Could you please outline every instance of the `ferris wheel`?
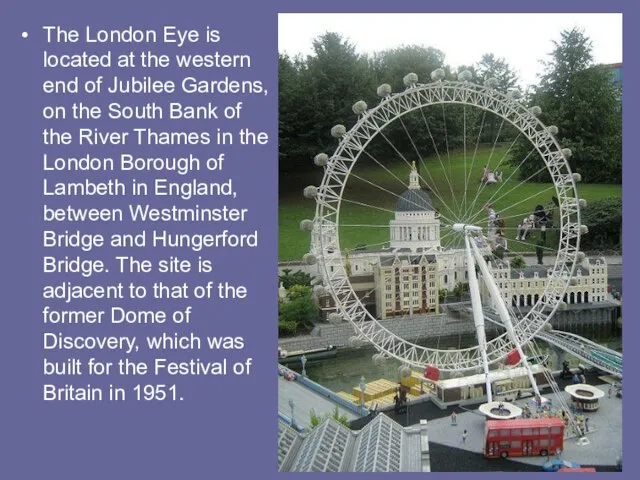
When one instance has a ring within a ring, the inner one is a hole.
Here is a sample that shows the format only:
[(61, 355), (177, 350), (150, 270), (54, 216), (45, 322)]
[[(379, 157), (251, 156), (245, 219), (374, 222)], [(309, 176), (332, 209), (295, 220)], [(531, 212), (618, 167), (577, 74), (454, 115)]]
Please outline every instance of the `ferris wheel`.
[[(316, 264), (324, 285), (318, 287), (332, 297), (336, 311), (329, 316), (332, 322), (349, 321), (355, 330), (354, 341), (373, 344), (380, 358), (395, 358), (407, 366), (420, 369), (431, 365), (444, 372), (488, 371), (490, 366), (503, 361), (516, 349), (520, 363), (527, 361), (522, 349), (548, 321), (556, 310), (566, 308), (565, 294), (584, 255), (579, 250), (580, 235), (588, 230), (580, 222), (580, 207), (586, 203), (578, 197), (576, 185), (581, 176), (571, 171), (567, 159), (572, 152), (558, 144), (556, 126), (545, 126), (539, 119), (541, 108), (525, 106), (516, 91), (499, 92), (496, 79), (487, 79), (482, 85), (472, 82), (470, 71), (460, 72), (457, 81), (448, 81), (442, 68), (431, 73), (431, 83), (419, 83), (415, 73), (404, 76), (405, 89), (395, 94), (387, 83), (377, 88), (379, 103), (371, 108), (362, 100), (352, 106), (357, 119), (350, 129), (338, 124), (330, 132), (339, 141), (333, 155), (318, 154), (313, 161), (325, 171), (320, 185), (307, 187), (303, 195), (316, 201), (315, 219), (301, 221), (301, 230), (311, 232), (311, 250), (303, 259), (309, 264)], [(403, 282), (440, 287), (451, 280), (428, 265), (456, 261), (461, 280), (467, 282), (478, 344), (466, 348), (448, 349), (418, 345), (396, 334), (366, 308), (363, 296), (354, 285), (353, 258), (365, 255), (378, 245), (377, 257), (369, 255), (372, 275), (376, 275), (378, 306), (385, 311), (384, 297), (396, 316), (405, 316), (429, 309), (425, 300), (401, 289)], [(555, 262), (544, 265), (545, 290), (524, 302), (507, 292), (507, 282), (495, 273), (511, 250), (534, 251), (536, 247)], [(485, 332), (485, 313), (489, 304), (504, 326), (505, 332), (488, 341)], [(383, 262), (414, 266), (403, 280), (396, 269), (393, 288), (384, 287)], [(540, 169), (525, 177), (523, 167), (532, 155), (541, 156), (548, 183), (531, 182)], [(529, 232), (521, 233), (529, 216), (531, 230), (544, 231), (554, 239), (546, 244), (535, 245)], [(528, 155), (509, 161), (511, 148), (525, 138), (531, 146)], [(552, 198), (553, 222), (537, 226), (534, 214), (551, 215), (544, 205)], [(496, 224), (496, 214), (502, 218), (502, 224)]]

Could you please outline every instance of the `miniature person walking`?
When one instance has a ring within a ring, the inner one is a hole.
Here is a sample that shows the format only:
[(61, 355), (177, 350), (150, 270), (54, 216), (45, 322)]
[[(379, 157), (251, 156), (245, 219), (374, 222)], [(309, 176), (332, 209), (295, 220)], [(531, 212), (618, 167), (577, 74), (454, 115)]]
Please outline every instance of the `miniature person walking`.
[(543, 261), (544, 249), (543, 251), (544, 246), (544, 242), (542, 239), (537, 243), (536, 248), (536, 254), (538, 262), (538, 265), (543, 265)]
[(484, 208), (487, 212), (488, 216), (487, 231), (487, 240), (489, 245), (492, 250), (495, 250), (496, 236), (496, 223), (495, 225), (496, 217), (496, 213), (491, 203), (486, 203)]
[(610, 385), (608, 389), (608, 398), (611, 398), (612, 392), (612, 386)]
[(588, 433), (589, 431), (589, 419), (590, 418), (586, 417), (584, 423), (585, 429), (585, 433)]
[(451, 415), (451, 424), (452, 426), (456, 426), (457, 424), (457, 416), (455, 411), (453, 411)]
[(466, 444), (466, 440), (468, 435), (468, 433), (466, 429), (463, 431), (462, 438), (462, 443), (465, 444)]

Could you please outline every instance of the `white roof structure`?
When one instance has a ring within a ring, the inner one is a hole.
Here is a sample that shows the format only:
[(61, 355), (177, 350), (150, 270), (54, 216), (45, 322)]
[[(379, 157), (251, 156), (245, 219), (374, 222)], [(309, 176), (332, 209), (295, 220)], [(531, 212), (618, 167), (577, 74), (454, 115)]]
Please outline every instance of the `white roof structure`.
[(565, 386), (565, 391), (575, 398), (581, 400), (593, 401), (604, 397), (605, 393), (600, 389), (590, 385), (586, 384), (576, 384), (572, 385)]
[[(485, 378), (484, 373), (474, 375), (437, 381), (437, 384), (442, 388), (450, 388), (481, 384), (485, 384)], [(510, 379), (516, 377), (525, 376), (527, 375), (527, 371), (525, 367), (517, 367), (513, 368), (508, 368), (497, 370), (492, 370), (489, 375), (491, 382)], [(545, 368), (538, 364), (530, 365), (531, 370), (534, 375), (545, 370)]]
[(404, 428), (384, 414), (379, 414), (360, 431), (354, 432), (330, 417), (326, 419), (308, 433), (298, 433), (283, 420), (279, 420), (278, 459), (278, 471), (315, 472), (419, 472), (430, 471), (427, 431), (425, 419), (417, 426)]

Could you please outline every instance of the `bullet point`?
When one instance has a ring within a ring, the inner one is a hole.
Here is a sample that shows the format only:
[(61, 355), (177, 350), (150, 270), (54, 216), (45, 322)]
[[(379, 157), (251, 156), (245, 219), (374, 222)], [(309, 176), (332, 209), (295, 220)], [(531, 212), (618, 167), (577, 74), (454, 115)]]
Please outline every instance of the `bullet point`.
[(26, 31), (22, 33), (22, 37), (25, 38), (29, 37), (28, 36), (28, 31), (27, 33)]

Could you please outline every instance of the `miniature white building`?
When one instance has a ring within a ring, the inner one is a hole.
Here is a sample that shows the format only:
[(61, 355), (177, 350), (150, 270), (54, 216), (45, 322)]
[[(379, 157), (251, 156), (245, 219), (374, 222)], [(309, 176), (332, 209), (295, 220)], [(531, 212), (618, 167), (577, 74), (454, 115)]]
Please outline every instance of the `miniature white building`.
[(395, 219), (390, 221), (390, 245), (392, 249), (408, 249), (415, 253), (420, 250), (434, 250), (440, 248), (440, 223), (439, 216), (433, 208), (429, 194), (420, 187), (418, 175), (414, 161), (409, 178), (408, 190), (401, 195), (396, 205)]
[[(548, 277), (552, 271), (552, 267), (543, 265), (532, 266), (516, 269), (512, 269), (507, 261), (497, 260), (489, 263), (489, 267), (506, 303), (516, 307), (532, 307), (543, 294), (546, 287)], [(575, 304), (598, 303), (605, 302), (607, 295), (607, 284), (608, 280), (606, 259), (602, 258), (587, 258), (581, 264), (577, 266), (574, 278), (569, 285), (563, 301), (569, 305)], [(488, 298), (486, 287), (482, 285), (482, 296)], [(491, 300), (489, 306), (496, 307)]]
[[(420, 187), (419, 176), (414, 162), (410, 171), (408, 189), (398, 198), (394, 219), (390, 220), (390, 241), (388, 247), (376, 250), (354, 250), (348, 254), (351, 284), (362, 301), (375, 298), (375, 314), (378, 318), (432, 312), (439, 312), (439, 291), (443, 289), (451, 291), (460, 283), (468, 283), (466, 252), (460, 248), (445, 249), (441, 245), (440, 216), (433, 207), (429, 193)], [(549, 266), (530, 266), (520, 269), (511, 269), (508, 262), (496, 259), (489, 266), (506, 302), (515, 307), (533, 306), (544, 292), (549, 272)], [(576, 270), (576, 276), (567, 289), (566, 304), (598, 303), (605, 301), (607, 294), (607, 266), (604, 258), (586, 259)], [(484, 285), (480, 280), (483, 303), (488, 306), (494, 306)], [(327, 297), (321, 304), (326, 308), (331, 308), (331, 303)], [(482, 254), (490, 254), (488, 247), (482, 247)]]

